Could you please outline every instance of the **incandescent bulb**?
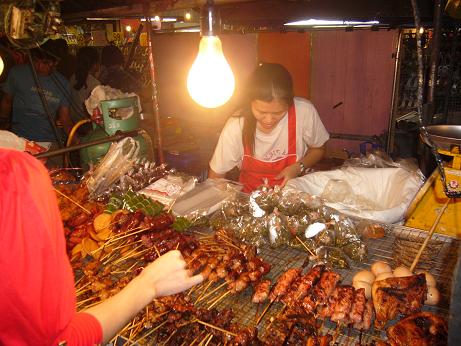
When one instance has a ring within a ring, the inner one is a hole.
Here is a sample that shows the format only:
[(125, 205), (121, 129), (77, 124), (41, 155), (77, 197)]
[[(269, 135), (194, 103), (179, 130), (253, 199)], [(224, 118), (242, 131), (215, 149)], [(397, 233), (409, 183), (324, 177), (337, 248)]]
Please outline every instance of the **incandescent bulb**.
[(223, 54), (222, 45), (221, 40), (216, 36), (203, 36), (200, 42), (198, 54), (189, 72), (187, 80), (187, 88), (192, 99), (200, 105), (207, 108), (215, 108), (220, 106), (227, 102), (231, 97), (234, 91), (235, 85), (235, 79), (232, 70)]
[(2, 75), (4, 68), (4, 63), (2, 58), (0, 54), (0, 76)]

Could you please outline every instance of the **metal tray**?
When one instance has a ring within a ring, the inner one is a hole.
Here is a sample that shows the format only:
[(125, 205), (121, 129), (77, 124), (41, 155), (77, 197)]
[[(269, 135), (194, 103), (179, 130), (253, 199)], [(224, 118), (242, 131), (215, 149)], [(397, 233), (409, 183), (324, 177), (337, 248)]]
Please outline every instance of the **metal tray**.
[[(357, 271), (370, 268), (371, 263), (379, 260), (387, 262), (394, 268), (408, 260), (396, 251), (396, 244), (403, 241), (405, 246), (403, 255), (412, 259), (426, 237), (427, 232), (402, 226), (389, 226), (386, 236), (380, 239), (370, 239), (367, 244), (369, 251), (367, 260), (362, 263), (353, 262), (352, 266), (347, 269), (334, 269), (343, 276), (341, 284), (351, 284), (353, 276)], [(442, 235), (434, 234), (429, 244), (430, 256), (420, 263), (416, 268), (428, 269), (435, 276), (442, 299), (438, 306), (424, 306), (422, 310), (434, 312), (448, 319), (453, 271), (456, 264), (460, 240)], [(259, 255), (272, 264), (271, 271), (266, 276), (274, 282), (285, 271), (290, 268), (303, 266), (308, 254), (301, 250), (286, 246), (275, 248), (265, 247), (259, 249)], [(234, 295), (228, 295), (213, 307), (219, 310), (231, 307), (235, 314), (234, 321), (246, 326), (254, 326), (257, 317), (268, 303), (258, 305), (251, 302), (252, 294), (252, 289), (248, 288), (241, 293)], [(361, 333), (353, 328), (343, 327), (339, 332), (335, 345), (354, 345), (358, 343), (366, 345), (377, 339), (386, 340), (385, 331), (371, 329)], [(282, 308), (282, 303), (274, 303), (258, 325), (258, 336), (264, 340), (267, 327), (270, 323), (270, 318), (277, 315)], [(198, 307), (208, 307), (211, 301), (223, 295), (226, 291), (225, 287), (218, 290), (197, 304)], [(322, 333), (337, 334), (337, 325), (329, 321), (325, 321), (322, 326)], [(118, 338), (116, 345), (135, 345), (123, 338)], [(206, 284), (191, 295), (193, 302), (202, 292)], [(205, 295), (220, 285), (222, 280), (207, 288)], [(155, 344), (152, 339), (146, 344)]]
[[(430, 243), (431, 249), (431, 260), (420, 263), (416, 268), (430, 271), (437, 280), (437, 285), (442, 297), (441, 301), (438, 306), (424, 306), (423, 310), (434, 312), (447, 318), (449, 313), (449, 305), (453, 272), (458, 254), (459, 240), (434, 233)], [(379, 260), (387, 262), (393, 267), (397, 266), (405, 262), (402, 258), (394, 258), (397, 254), (395, 250), (395, 243), (402, 240), (409, 241), (413, 244), (413, 250), (409, 247), (406, 252), (414, 252), (413, 258), (426, 236), (428, 232), (402, 226), (393, 226), (383, 239), (370, 239), (368, 243), (369, 254), (367, 260), (363, 263), (354, 262), (350, 269), (335, 269), (342, 277), (342, 284), (351, 284), (353, 276), (357, 271), (370, 268), (371, 263)], [(266, 247), (260, 249), (259, 255), (272, 264), (271, 270), (267, 276), (273, 282), (287, 269), (301, 266), (307, 258), (307, 252), (286, 246), (275, 248)], [(224, 308), (232, 308), (235, 314), (234, 320), (248, 326), (255, 324), (255, 317), (261, 313), (267, 303), (263, 303), (259, 306), (251, 302), (252, 290), (248, 288), (243, 292), (237, 295), (228, 295), (215, 306), (220, 310)], [(386, 339), (384, 332), (372, 329), (363, 333), (351, 328), (343, 327), (336, 341), (337, 345), (353, 345), (360, 341), (364, 344), (368, 344), (377, 338)], [(275, 316), (282, 309), (282, 303), (274, 303), (258, 326), (259, 336), (264, 339), (266, 327), (270, 322), (270, 317)], [(337, 325), (327, 320), (323, 326), (323, 332), (333, 333)], [(225, 287), (205, 299), (209, 301), (214, 297), (218, 297), (225, 292)], [(218, 287), (221, 282), (218, 282), (206, 291), (211, 292), (214, 287)], [(203, 302), (199, 302), (197, 306), (206, 306)]]

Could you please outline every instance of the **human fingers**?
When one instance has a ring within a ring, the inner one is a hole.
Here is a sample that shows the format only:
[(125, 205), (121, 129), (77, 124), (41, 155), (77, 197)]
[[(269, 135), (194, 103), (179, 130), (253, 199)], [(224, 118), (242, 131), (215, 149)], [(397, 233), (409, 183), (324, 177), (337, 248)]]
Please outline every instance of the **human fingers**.
[(204, 281), (204, 277), (200, 274), (193, 276), (188, 278), (187, 281), (188, 285), (190, 285), (189, 287), (195, 286), (195, 285), (199, 284)]

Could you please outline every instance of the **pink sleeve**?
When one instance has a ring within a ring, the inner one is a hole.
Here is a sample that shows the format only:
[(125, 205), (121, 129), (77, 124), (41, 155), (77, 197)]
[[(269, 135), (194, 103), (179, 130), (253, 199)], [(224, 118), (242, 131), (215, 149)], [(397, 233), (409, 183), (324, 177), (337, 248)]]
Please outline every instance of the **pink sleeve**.
[(68, 346), (77, 346), (96, 345), (102, 343), (102, 329), (101, 325), (97, 319), (93, 315), (84, 312), (75, 314), (73, 318), (65, 330), (61, 334), (57, 340), (56, 345), (63, 341), (66, 341)]

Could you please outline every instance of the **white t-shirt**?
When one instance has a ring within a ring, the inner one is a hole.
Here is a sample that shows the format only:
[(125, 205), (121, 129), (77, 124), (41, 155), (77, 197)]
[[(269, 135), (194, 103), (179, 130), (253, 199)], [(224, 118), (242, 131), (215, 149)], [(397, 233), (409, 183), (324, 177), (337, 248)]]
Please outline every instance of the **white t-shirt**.
[[(297, 160), (304, 157), (309, 147), (320, 147), (329, 139), (329, 135), (324, 126), (313, 104), (309, 101), (303, 98), (295, 97), (294, 101), (296, 113), (296, 148)], [(222, 131), (210, 163), (210, 168), (215, 172), (219, 174), (224, 174), (232, 169), (236, 166), (240, 168), (244, 152), (242, 141), (243, 117), (230, 117), (226, 123)], [(287, 155), (288, 153), (288, 111), (271, 133), (265, 134), (256, 128), (255, 151), (254, 155), (256, 159), (264, 161), (275, 161)]]

